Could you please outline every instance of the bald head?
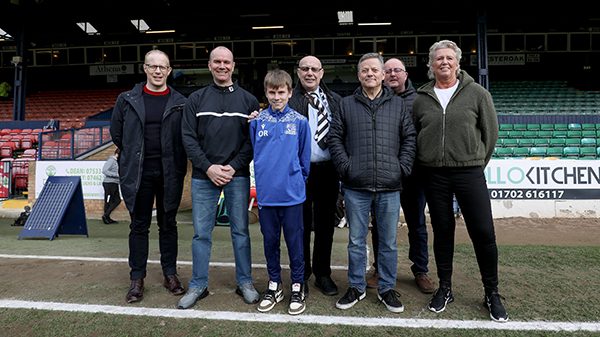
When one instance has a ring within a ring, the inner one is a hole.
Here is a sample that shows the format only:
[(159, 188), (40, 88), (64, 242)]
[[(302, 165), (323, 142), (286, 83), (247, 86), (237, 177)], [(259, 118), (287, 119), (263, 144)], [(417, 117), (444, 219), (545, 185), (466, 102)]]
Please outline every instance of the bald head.
[(308, 92), (316, 90), (319, 86), (324, 73), (321, 62), (317, 57), (310, 55), (304, 57), (299, 61), (297, 71), (297, 75), (303, 88)]

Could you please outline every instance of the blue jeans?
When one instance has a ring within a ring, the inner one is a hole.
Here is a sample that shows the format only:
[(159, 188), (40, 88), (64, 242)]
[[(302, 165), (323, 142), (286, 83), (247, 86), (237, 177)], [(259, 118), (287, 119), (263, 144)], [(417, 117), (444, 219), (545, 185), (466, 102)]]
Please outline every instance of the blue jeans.
[(397, 272), (397, 230), (400, 208), (400, 195), (399, 191), (391, 192), (375, 192), (361, 191), (344, 188), (344, 194), (346, 209), (346, 214), (349, 226), (348, 261), (348, 276), (349, 286), (357, 289), (361, 292), (365, 292), (366, 288), (365, 274), (368, 261), (366, 250), (369, 219), (369, 214), (373, 206), (377, 220), (377, 230), (379, 235), (378, 260), (378, 271), (379, 275), (378, 290), (380, 294), (395, 288)]
[[(208, 273), (212, 244), (212, 232), (215, 226), (218, 203), (222, 187), (215, 186), (209, 179), (192, 179), (192, 207), (194, 234), (192, 241), (192, 277), (189, 284), (189, 288), (203, 288), (208, 286)], [(250, 182), (249, 177), (234, 177), (231, 182), (223, 187), (225, 204), (229, 217), (231, 234), (236, 268), (235, 269), (236, 280), (238, 285), (252, 283), (251, 268), (251, 247), (248, 223), (248, 209)]]

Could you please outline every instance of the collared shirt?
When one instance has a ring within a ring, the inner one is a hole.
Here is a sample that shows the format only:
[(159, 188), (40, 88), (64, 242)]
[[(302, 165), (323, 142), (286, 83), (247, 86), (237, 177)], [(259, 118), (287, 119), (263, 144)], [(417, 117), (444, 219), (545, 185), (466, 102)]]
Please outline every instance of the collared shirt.
[[(311, 162), (317, 162), (326, 161), (330, 160), (330, 154), (328, 149), (323, 150), (317, 143), (315, 139), (315, 135), (317, 128), (318, 110), (310, 104), (309, 104), (308, 108), (309, 118), (308, 117), (309, 122), (311, 137)], [(331, 124), (331, 112), (328, 105), (327, 101), (321, 98), (326, 96), (320, 87), (316, 90), (308, 93), (310, 97), (310, 93), (316, 93), (327, 112), (328, 119)]]

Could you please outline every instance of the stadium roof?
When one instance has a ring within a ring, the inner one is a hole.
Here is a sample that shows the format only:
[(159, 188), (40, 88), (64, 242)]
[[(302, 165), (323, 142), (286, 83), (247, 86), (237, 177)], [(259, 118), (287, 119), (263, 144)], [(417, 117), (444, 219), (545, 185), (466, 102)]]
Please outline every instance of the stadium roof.
[[(248, 1), (241, 5), (235, 5), (231, 2), (212, 1), (158, 0), (106, 0), (96, 1), (74, 0), (0, 0), (0, 28), (16, 39), (23, 31), (29, 48), (54, 46), (93, 45), (114, 41), (120, 44), (150, 42), (165, 39), (176, 41), (264, 38), (285, 38), (337, 36), (475, 33), (477, 14), (485, 13), (490, 31), (505, 32), (599, 31), (600, 19), (583, 1), (568, 1), (556, 7), (541, 7), (537, 10), (527, 10), (520, 6), (530, 5), (515, 1), (506, 1), (489, 3), (482, 1), (428, 1), (424, 2), (414, 1), (406, 7), (399, 2), (382, 2), (374, 3), (349, 1), (337, 3)], [(175, 33), (145, 34), (138, 31), (130, 21), (144, 19), (153, 31), (174, 29)], [(354, 25), (339, 25), (337, 11), (353, 11)], [(77, 22), (90, 22), (98, 31), (100, 35), (89, 35), (77, 27)], [(389, 26), (358, 26), (358, 23), (368, 23), (389, 22)], [(252, 26), (284, 26), (280, 29), (253, 30)]]

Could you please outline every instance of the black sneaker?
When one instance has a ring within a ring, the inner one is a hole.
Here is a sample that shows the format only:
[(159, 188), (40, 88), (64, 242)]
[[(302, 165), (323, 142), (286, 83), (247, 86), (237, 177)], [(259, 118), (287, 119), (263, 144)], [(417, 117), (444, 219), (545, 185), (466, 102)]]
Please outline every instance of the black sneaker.
[(501, 301), (502, 296), (496, 292), (492, 292), (484, 297), (484, 306), (489, 310), (490, 314), (490, 318), (494, 321), (503, 323), (508, 321), (509, 319), (508, 315)]
[(323, 276), (319, 277), (316, 277), (314, 285), (315, 285), (315, 287), (319, 288), (324, 295), (330, 296), (334, 296), (338, 294), (338, 289), (336, 285), (333, 281), (330, 276)]
[(396, 291), (394, 289), (390, 289), (382, 294), (378, 294), (378, 299), (386, 306), (388, 310), (395, 313), (399, 313), (404, 311), (404, 307), (399, 298), (400, 294)]
[(357, 289), (353, 287), (349, 287), (345, 295), (336, 302), (336, 307), (343, 310), (348, 309), (352, 307), (359, 301), (365, 298), (366, 296), (366, 292), (362, 292), (362, 293)]
[(447, 304), (453, 302), (454, 300), (452, 292), (450, 288), (440, 287), (434, 294), (428, 305), (428, 309), (436, 313), (439, 313), (445, 310)]

